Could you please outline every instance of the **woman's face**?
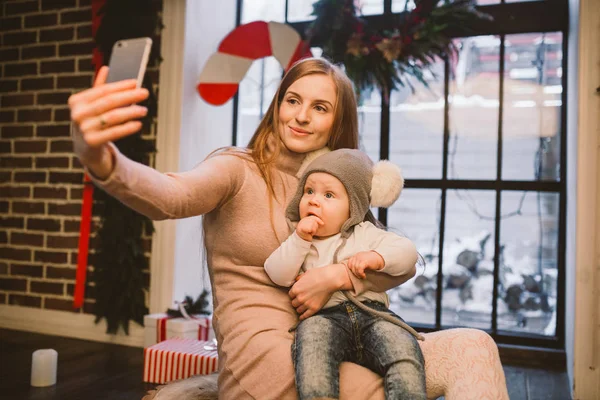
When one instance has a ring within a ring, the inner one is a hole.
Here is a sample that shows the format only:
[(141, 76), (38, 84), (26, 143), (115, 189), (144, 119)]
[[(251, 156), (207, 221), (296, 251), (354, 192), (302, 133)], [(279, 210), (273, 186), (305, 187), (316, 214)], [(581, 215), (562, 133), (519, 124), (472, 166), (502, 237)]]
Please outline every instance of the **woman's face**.
[(289, 150), (298, 153), (304, 153), (322, 148), (326, 145), (329, 139), (334, 119), (334, 111), (337, 99), (335, 83), (330, 76), (323, 74), (311, 74), (303, 77), (294, 82), (287, 90), (279, 109), (279, 128), (282, 141)]

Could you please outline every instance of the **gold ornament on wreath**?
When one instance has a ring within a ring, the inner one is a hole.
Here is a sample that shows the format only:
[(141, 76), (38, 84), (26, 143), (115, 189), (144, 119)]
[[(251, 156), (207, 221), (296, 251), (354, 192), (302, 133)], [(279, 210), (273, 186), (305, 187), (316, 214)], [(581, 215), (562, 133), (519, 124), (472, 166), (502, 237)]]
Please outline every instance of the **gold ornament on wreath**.
[(457, 49), (449, 33), (468, 35), (470, 26), (481, 20), (491, 20), (490, 16), (475, 9), (475, 0), (416, 0), (411, 10), (407, 1), (403, 12), (384, 16), (381, 23), (376, 26), (370, 25), (360, 15), (360, 10), (354, 0), (318, 0), (313, 6), (313, 14), (316, 18), (310, 25), (306, 32), (307, 41), (311, 47), (319, 47), (323, 49), (323, 55), (338, 65), (343, 65), (347, 74), (354, 83), (358, 95), (377, 86), (383, 93), (387, 103), (389, 91), (407, 85), (413, 88), (409, 77), (413, 78), (427, 86), (425, 74), (437, 60), (456, 55)]

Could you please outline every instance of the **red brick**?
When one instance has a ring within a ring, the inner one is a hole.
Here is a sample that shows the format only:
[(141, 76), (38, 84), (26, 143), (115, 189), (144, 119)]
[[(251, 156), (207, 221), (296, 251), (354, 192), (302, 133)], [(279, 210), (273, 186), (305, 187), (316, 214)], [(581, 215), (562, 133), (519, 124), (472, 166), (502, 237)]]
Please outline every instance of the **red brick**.
[(53, 310), (66, 311), (77, 313), (80, 311), (73, 308), (73, 300), (60, 299), (56, 298), (46, 297), (44, 301), (44, 309), (49, 309)]
[(59, 44), (59, 57), (78, 56), (88, 56), (92, 54), (93, 49), (95, 45), (93, 41), (84, 41), (86, 42), (64, 43)]
[(95, 314), (95, 301), (85, 301), (83, 306), (83, 310), (84, 314)]
[(24, 226), (24, 218), (22, 217), (0, 217), (0, 227), (3, 228), (23, 228)]
[(42, 0), (41, 2), (41, 6), (43, 11), (61, 9), (72, 8), (76, 7), (76, 0)]
[(23, 214), (43, 214), (45, 210), (45, 204), (40, 202), (30, 202), (20, 201), (22, 202), (13, 201), (12, 208), (12, 213)]
[[(94, 286), (86, 285), (85, 290), (85, 298), (90, 299), (94, 299), (96, 296), (96, 287)], [(74, 296), (74, 291), (75, 285), (70, 283), (67, 283), (67, 290), (66, 294), (69, 296)], [(89, 273), (89, 267), (88, 269), (88, 275)]]
[(79, 232), (80, 230), (80, 221), (78, 220), (65, 220), (64, 223), (64, 231), (67, 232)]
[[(9, 202), (7, 201), (0, 201), (0, 213), (8, 214), (9, 210)], [(7, 243), (6, 234), (6, 232), (0, 232), (0, 243)], [(1, 235), (5, 234), (4, 235), (4, 236)]]
[(70, 109), (67, 107), (63, 108), (58, 108), (54, 109), (53, 116), (53, 121), (58, 122), (62, 122), (71, 121), (70, 114)]
[(41, 30), (40, 33), (40, 42), (66, 41), (74, 39), (74, 27), (67, 27), (65, 28), (57, 28)]
[(0, 258), (9, 260), (22, 261), (31, 261), (31, 249), (20, 249), (9, 247), (0, 247)]
[(58, 264), (66, 264), (68, 261), (68, 253), (63, 252), (41, 251), (36, 250), (34, 256), (34, 260), (37, 262), (46, 262)]
[(9, 278), (0, 278), (0, 290), (11, 291), (26, 291), (27, 287), (27, 279)]
[(14, 110), (0, 110), (0, 123), (10, 123), (15, 122), (15, 118), (16, 114)]
[(84, 25), (79, 25), (77, 28), (77, 39), (88, 39), (92, 38), (92, 26), (91, 24), (88, 24)]
[(14, 153), (45, 153), (47, 150), (47, 141), (39, 140), (26, 140), (20, 141), (16, 140), (14, 143)]
[(68, 91), (64, 92), (43, 93), (37, 93), (37, 104), (42, 105), (66, 105), (71, 94), (72, 93)]
[(22, 109), (18, 110), (18, 122), (32, 122), (49, 121), (51, 118), (52, 110), (48, 108), (44, 109), (34, 109)]
[(35, 187), (34, 190), (33, 197), (37, 199), (67, 199), (67, 188), (47, 187)]
[(0, 171), (0, 184), (11, 182), (11, 175), (12, 175), (10, 171)]
[(58, 22), (58, 13), (45, 13), (43, 14), (30, 15), (25, 17), (25, 27), (27, 28), (49, 26), (55, 26)]
[(57, 76), (57, 88), (60, 89), (70, 88), (71, 89), (80, 89), (89, 88), (92, 84), (93, 77), (90, 73), (90, 75), (77, 75)]
[(77, 236), (53, 236), (49, 235), (47, 238), (46, 245), (48, 248), (59, 249), (77, 249), (78, 245), (79, 237)]
[(38, 0), (33, 0), (35, 1), (31, 1), (8, 3), (5, 4), (5, 15), (12, 15), (29, 13), (39, 11)]
[(20, 276), (39, 277), (43, 277), (43, 267), (40, 265), (29, 265), (11, 264), (11, 276)]
[(83, 172), (50, 172), (49, 183), (64, 183), (83, 184)]
[(73, 152), (73, 145), (71, 140), (55, 140), (51, 142), (50, 152), (55, 153), (67, 153), (72, 154)]
[(14, 176), (14, 181), (20, 183), (46, 183), (46, 179), (47, 173), (45, 172), (29, 172), (15, 171)]
[(21, 58), (25, 60), (26, 59), (34, 59), (56, 57), (56, 44), (46, 44), (44, 45), (40, 45), (24, 47), (21, 50)]
[(3, 34), (3, 46), (17, 46), (36, 43), (37, 39), (37, 32), (33, 31), (27, 31), (23, 32), (13, 32)]
[(22, 233), (18, 232), (11, 232), (10, 243), (13, 245), (36, 246), (43, 246), (44, 240), (44, 236), (41, 234)]
[(24, 295), (14, 294), (10, 293), (9, 296), (9, 304), (17, 306), (31, 307), (36, 308), (41, 308), (41, 297)]
[(38, 75), (38, 70), (37, 63), (33, 62), (28, 62), (24, 63), (13, 63), (4, 65), (4, 77), (16, 77), (30, 75)]
[(92, 64), (92, 59), (91, 57), (89, 58), (80, 58), (78, 61), (78, 71), (81, 72), (90, 72), (95, 71), (95, 67), (93, 63)]
[[(68, 157), (36, 157), (36, 168), (40, 169), (53, 168), (69, 168), (70, 164), (70, 161)], [(66, 191), (65, 194), (66, 196)]]
[(0, 48), (0, 60), (2, 60), (6, 62), (13, 61), (17, 61), (19, 58), (19, 49), (17, 48), (12, 48), (4, 49)]
[[(30, 168), (34, 165), (31, 157), (0, 157), (0, 168)], [(4, 196), (5, 191), (4, 187), (2, 190)]]
[(19, 30), (22, 28), (22, 18), (19, 16), (15, 16), (17, 17), (0, 18), (0, 31), (4, 31)]
[(41, 61), (40, 66), (40, 70), (41, 74), (58, 73), (73, 73), (75, 70), (75, 59), (67, 59), (65, 60), (61, 59), (54, 61)]
[(18, 90), (18, 80), (10, 79), (12, 80), (3, 79), (5, 80), (0, 80), (0, 93), (9, 93), (14, 92)]
[(48, 125), (38, 125), (37, 127), (36, 136), (41, 137), (70, 137), (70, 124), (50, 124)]
[(0, 137), (7, 139), (17, 138), (24, 137), (33, 137), (34, 130), (32, 125), (26, 125), (21, 124), (17, 125), (6, 125), (1, 127), (1, 132)]
[(51, 215), (79, 216), (81, 212), (81, 204), (58, 204), (48, 203), (48, 214)]
[(74, 280), (76, 276), (76, 269), (69, 267), (62, 267), (46, 266), (46, 278), (53, 279), (67, 279)]
[(58, 232), (61, 228), (61, 224), (59, 220), (42, 218), (28, 218), (27, 223), (27, 230), (36, 230), (50, 232)]
[(83, 22), (90, 22), (92, 19), (92, 14), (91, 9), (82, 9), (84, 10), (72, 11), (62, 12), (60, 19), (61, 24), (67, 24)]
[(77, 157), (72, 157), (71, 168), (74, 169), (83, 169), (83, 167), (81, 163)]
[(13, 152), (12, 149), (12, 142), (7, 140), (5, 141), (0, 141), (0, 154), (10, 154)]
[(33, 279), (30, 283), (30, 292), (34, 293), (49, 294), (53, 294), (62, 295), (64, 292), (64, 284), (55, 282), (33, 281)]
[(1, 107), (11, 107), (30, 106), (34, 105), (34, 98), (33, 94), (17, 94), (13, 95), (3, 95), (1, 99)]
[(0, 275), (8, 275), (8, 264), (5, 262), (0, 262)]
[(45, 77), (43, 78), (30, 78), (21, 80), (21, 91), (38, 90), (54, 89), (54, 77)]

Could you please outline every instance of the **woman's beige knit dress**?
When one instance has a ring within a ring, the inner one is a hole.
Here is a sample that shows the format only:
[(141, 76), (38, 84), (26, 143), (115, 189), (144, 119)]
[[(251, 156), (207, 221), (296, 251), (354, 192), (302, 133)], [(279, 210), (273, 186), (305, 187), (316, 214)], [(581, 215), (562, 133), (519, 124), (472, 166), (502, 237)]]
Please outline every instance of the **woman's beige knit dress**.
[[(204, 214), (205, 243), (214, 299), (214, 324), (219, 344), (219, 398), (232, 399), (295, 399), (294, 373), (290, 349), (294, 336), (287, 330), (296, 323), (297, 315), (291, 305), (287, 288), (278, 287), (270, 281), (263, 268), (264, 261), (289, 234), (284, 217), (285, 205), (294, 193), (297, 183), (296, 173), (304, 156), (283, 151), (277, 164), (275, 190), (281, 203), (273, 202), (270, 212), (266, 186), (253, 163), (231, 155), (218, 155), (206, 160), (187, 173), (163, 174), (123, 157), (112, 144), (116, 162), (114, 171), (105, 181), (95, 181), (102, 188), (132, 208), (153, 219), (182, 218)], [(487, 334), (469, 328), (427, 334), (421, 345), (425, 356), (428, 393), (432, 398), (445, 393), (447, 399), (507, 399), (504, 376), (495, 344)], [(354, 364), (344, 363), (341, 368), (341, 399), (383, 399), (382, 378), (370, 371)], [(377, 283), (353, 279), (355, 291), (385, 288), (390, 278), (382, 275)], [(271, 219), (277, 234), (272, 230)]]

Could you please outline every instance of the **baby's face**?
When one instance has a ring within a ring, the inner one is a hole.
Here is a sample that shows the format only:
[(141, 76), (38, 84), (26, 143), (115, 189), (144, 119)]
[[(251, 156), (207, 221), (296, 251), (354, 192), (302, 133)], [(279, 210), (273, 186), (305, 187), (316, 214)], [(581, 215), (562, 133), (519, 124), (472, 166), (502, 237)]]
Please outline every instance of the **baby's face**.
[(348, 194), (343, 184), (335, 177), (326, 173), (318, 172), (310, 175), (307, 179), (304, 188), (304, 192), (300, 202), (300, 217), (304, 218), (310, 215), (315, 215), (323, 221), (324, 225), (320, 226), (315, 236), (321, 238), (330, 236), (339, 233), (342, 225), (348, 220), (350, 215)]

